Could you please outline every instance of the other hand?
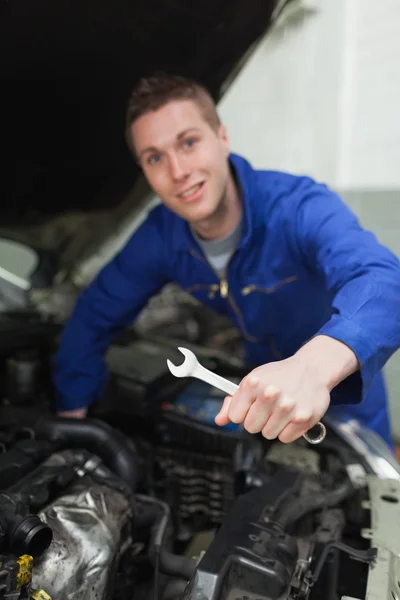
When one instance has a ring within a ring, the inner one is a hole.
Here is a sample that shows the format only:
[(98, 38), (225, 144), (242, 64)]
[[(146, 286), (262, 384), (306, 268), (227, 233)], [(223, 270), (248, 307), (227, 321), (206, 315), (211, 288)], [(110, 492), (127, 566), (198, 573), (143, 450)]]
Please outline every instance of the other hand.
[(61, 411), (56, 414), (59, 416), (65, 418), (70, 418), (81, 419), (86, 418), (87, 412), (87, 407), (84, 407), (80, 408), (68, 411)]

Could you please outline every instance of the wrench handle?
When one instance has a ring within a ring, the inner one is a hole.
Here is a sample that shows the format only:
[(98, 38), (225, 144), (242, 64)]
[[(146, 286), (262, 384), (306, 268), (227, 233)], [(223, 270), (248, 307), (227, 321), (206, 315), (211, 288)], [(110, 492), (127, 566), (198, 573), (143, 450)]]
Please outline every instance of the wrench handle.
[(229, 395), (233, 395), (238, 389), (238, 385), (237, 385), (209, 370), (199, 364), (191, 375), (219, 389)]

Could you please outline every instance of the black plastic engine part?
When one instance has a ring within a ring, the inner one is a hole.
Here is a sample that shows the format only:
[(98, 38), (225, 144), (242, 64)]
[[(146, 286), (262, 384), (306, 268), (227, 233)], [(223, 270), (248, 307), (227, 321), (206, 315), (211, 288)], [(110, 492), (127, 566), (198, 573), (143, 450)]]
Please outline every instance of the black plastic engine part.
[(121, 477), (129, 486), (131, 490), (135, 490), (138, 478), (137, 455), (126, 437), (118, 431), (101, 421), (93, 419), (77, 420), (51, 416), (45, 416), (38, 421), (34, 428), (36, 435), (40, 438), (55, 440), (59, 442), (60, 447), (69, 448), (80, 448), (85, 449), (100, 457), (108, 468)]
[(179, 352), (174, 351), (150, 340), (136, 339), (125, 345), (112, 344), (106, 356), (106, 360), (110, 376), (110, 381), (102, 398), (95, 404), (94, 411), (96, 417), (108, 419), (109, 414), (129, 419), (136, 418), (147, 419), (156, 414), (162, 402), (169, 400), (186, 385), (185, 381), (172, 377), (167, 365), (167, 358), (179, 356)]
[(0, 454), (0, 480), (2, 489), (6, 489), (32, 470), (36, 465), (51, 454), (55, 449), (54, 444), (45, 441), (29, 440), (19, 440), (6, 452)]
[(6, 381), (5, 390), (6, 396), (10, 402), (18, 404), (24, 404), (29, 402), (33, 402), (38, 394), (40, 363), (39, 353), (34, 350), (26, 350), (18, 353), (14, 356), (9, 357), (6, 361)]
[(205, 600), (212, 600), (230, 598), (240, 598), (251, 594), (259, 600), (276, 600), (284, 598), (289, 588), (296, 564), (298, 552), (296, 539), (275, 528), (269, 519), (289, 490), (295, 490), (300, 484), (302, 478), (301, 474), (285, 469), (280, 469), (274, 476), (273, 482), (251, 491), (238, 498), (232, 509), (225, 518), (221, 527), (199, 565), (195, 574), (183, 598), (201, 598)]
[(238, 442), (242, 436), (242, 432), (233, 432), (201, 423), (189, 417), (165, 410), (156, 425), (156, 434), (157, 440), (160, 446), (164, 444), (171, 448), (178, 448), (184, 450), (193, 452), (206, 453), (210, 456), (214, 454), (223, 457), (231, 458), (234, 453)]
[[(237, 450), (243, 440), (243, 432), (232, 432), (201, 423), (187, 416), (178, 414), (165, 409), (155, 427), (155, 461), (157, 468), (162, 475), (163, 489), (159, 489), (160, 494), (174, 509), (179, 539), (183, 539), (192, 532), (219, 525), (227, 511), (232, 507), (235, 498), (236, 474), (243, 466), (237, 459)], [(252, 435), (252, 445), (244, 452), (247, 461), (249, 454), (258, 455), (258, 443)]]
[(235, 497), (235, 478), (233, 460), (216, 455), (202, 454), (163, 447), (165, 448), (157, 448), (155, 459), (158, 470), (162, 473), (161, 484), (158, 484), (159, 494), (173, 507), (178, 539), (185, 539), (195, 531), (212, 527), (221, 523), (226, 513), (234, 503)]
[(35, 558), (39, 557), (46, 551), (50, 544), (53, 536), (52, 531), (37, 515), (29, 514), (29, 509), (27, 505), (22, 502), (19, 497), (2, 492), (0, 496), (0, 537), (3, 546), (11, 553), (17, 556), (28, 554)]
[(49, 345), (61, 331), (60, 325), (49, 320), (43, 320), (40, 314), (33, 311), (20, 311), (13, 313), (3, 313), (0, 317), (0, 336), (1, 340), (0, 353), (0, 357), (9, 357), (11, 353), (32, 348), (43, 348), (48, 349)]

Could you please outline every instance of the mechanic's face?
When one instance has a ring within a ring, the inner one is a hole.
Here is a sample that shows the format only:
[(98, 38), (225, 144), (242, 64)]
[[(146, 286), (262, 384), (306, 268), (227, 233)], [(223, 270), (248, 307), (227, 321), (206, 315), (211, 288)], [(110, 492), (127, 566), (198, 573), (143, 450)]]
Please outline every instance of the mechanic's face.
[(151, 187), (167, 207), (189, 222), (194, 223), (210, 219), (217, 212), (225, 197), (230, 175), (228, 158), (229, 152), (229, 144), (225, 129), (221, 126), (215, 131), (206, 120), (197, 104), (189, 99), (170, 102), (157, 110), (144, 114), (134, 122), (131, 129), (132, 141), (140, 164)]

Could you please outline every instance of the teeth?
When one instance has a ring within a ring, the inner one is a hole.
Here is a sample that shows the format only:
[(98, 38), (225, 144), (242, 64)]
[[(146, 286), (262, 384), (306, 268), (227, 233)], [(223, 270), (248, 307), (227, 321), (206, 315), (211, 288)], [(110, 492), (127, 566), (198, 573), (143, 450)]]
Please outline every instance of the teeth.
[(181, 194), (181, 196), (186, 197), (190, 196), (191, 195), (199, 190), (201, 186), (201, 184), (198, 184)]

